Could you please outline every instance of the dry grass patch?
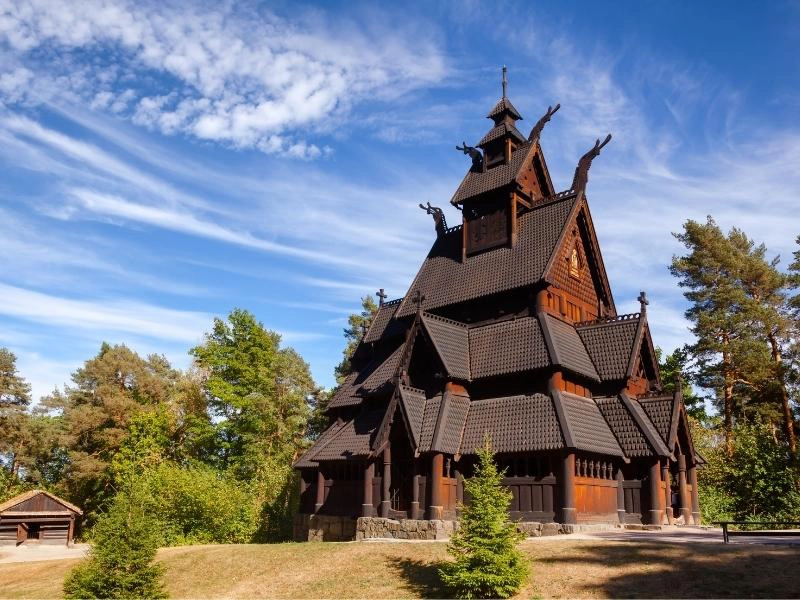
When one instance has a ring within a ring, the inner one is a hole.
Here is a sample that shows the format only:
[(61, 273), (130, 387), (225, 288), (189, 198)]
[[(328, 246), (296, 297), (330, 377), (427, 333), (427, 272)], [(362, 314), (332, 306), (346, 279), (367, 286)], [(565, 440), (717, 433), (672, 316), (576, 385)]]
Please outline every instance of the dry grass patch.
[(76, 559), (59, 560), (4, 564), (0, 565), (0, 597), (12, 599), (27, 598), (46, 599), (61, 598), (63, 581), (68, 571), (80, 561)]
[[(438, 586), (437, 566), (447, 556), (445, 543), (289, 543), (272, 545), (199, 546), (162, 549), (157, 559), (166, 567), (166, 583), (172, 598), (394, 598), (441, 597), (445, 594)], [(795, 568), (800, 561), (800, 548), (772, 546), (662, 543), (637, 541), (621, 542), (561, 539), (524, 542), (522, 548), (533, 560), (531, 581), (518, 598), (651, 598), (800, 597)], [(78, 561), (64, 560), (0, 565), (0, 596), (14, 598), (59, 598), (64, 575)]]

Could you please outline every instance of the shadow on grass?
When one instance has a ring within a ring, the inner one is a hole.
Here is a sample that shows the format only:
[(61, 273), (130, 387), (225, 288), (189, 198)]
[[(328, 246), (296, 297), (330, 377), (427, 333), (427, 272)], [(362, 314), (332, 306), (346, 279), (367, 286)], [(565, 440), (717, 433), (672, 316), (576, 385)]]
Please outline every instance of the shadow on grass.
[(406, 559), (388, 561), (387, 566), (405, 580), (407, 589), (419, 598), (448, 598), (447, 591), (442, 582), (438, 572), (442, 562), (428, 562), (420, 560)]
[(569, 595), (596, 595), (601, 589), (604, 595), (615, 598), (799, 598), (800, 594), (796, 576), (796, 566), (800, 560), (800, 548), (752, 546), (726, 547), (715, 544), (625, 543), (616, 545), (597, 545), (589, 552), (577, 550), (538, 558), (534, 561), (555, 575), (567, 569), (590, 572), (594, 575), (572, 583), (571, 589), (565, 591)]

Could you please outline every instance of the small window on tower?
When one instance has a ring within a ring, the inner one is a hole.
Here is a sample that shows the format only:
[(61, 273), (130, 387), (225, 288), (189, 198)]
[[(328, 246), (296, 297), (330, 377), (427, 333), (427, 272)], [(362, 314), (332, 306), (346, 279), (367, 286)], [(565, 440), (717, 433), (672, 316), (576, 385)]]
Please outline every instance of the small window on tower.
[(580, 278), (580, 271), (582, 267), (582, 262), (579, 250), (578, 250), (577, 246), (573, 248), (569, 261), (570, 263), (570, 275), (575, 278)]

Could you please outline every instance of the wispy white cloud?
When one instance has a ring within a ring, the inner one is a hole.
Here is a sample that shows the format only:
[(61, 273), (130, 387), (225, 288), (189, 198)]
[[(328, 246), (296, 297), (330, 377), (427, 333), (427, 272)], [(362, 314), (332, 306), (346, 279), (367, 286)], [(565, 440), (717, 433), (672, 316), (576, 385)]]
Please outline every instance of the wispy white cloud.
[[(11, 5), (0, 21), (0, 37), (25, 60), (32, 69), (36, 50), (53, 47), (68, 52), (108, 46), (119, 52), (118, 63), (110, 65), (102, 61), (86, 67), (72, 80), (75, 94), (88, 98), (94, 106), (132, 117), (136, 122), (169, 133), (180, 132), (200, 138), (311, 159), (325, 152), (325, 148), (301, 138), (298, 128), (326, 129), (326, 119), (345, 113), (350, 106), (361, 101), (395, 97), (417, 87), (440, 81), (448, 68), (433, 35), (422, 35), (423, 24), (370, 16), (369, 23), (334, 18), (293, 7), (290, 20), (264, 8), (233, 4), (174, 4), (120, 0), (87, 0), (78, 4), (31, 0)], [(27, 71), (20, 70), (5, 85), (17, 95)], [(151, 75), (161, 76), (157, 92), (150, 89)], [(122, 82), (126, 85), (121, 91), (112, 84)], [(66, 59), (57, 66), (72, 65)], [(35, 66), (46, 71), (42, 63)]]
[(198, 341), (211, 322), (212, 316), (206, 313), (171, 309), (140, 302), (121, 300), (84, 300), (62, 297), (0, 283), (0, 297), (4, 298), (0, 306), (0, 314), (10, 317), (52, 325), (75, 331), (85, 331), (122, 332), (164, 340), (180, 341), (188, 344)]

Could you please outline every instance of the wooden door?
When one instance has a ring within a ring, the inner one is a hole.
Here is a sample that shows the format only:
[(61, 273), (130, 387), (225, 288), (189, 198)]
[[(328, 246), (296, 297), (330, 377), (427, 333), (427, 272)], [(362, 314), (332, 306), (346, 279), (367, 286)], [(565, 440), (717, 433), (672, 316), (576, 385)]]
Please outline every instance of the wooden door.
[(26, 541), (28, 536), (28, 526), (25, 524), (18, 524), (17, 529), (17, 545), (19, 545)]

